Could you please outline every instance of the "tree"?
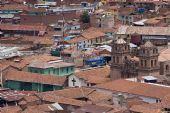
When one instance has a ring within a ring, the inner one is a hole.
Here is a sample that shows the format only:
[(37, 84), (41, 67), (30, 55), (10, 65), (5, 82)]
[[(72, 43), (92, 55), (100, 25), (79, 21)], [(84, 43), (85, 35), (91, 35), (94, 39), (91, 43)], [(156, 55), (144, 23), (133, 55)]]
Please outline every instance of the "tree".
[(90, 17), (87, 11), (83, 12), (83, 14), (81, 16), (81, 22), (85, 23), (89, 23), (90, 21)]

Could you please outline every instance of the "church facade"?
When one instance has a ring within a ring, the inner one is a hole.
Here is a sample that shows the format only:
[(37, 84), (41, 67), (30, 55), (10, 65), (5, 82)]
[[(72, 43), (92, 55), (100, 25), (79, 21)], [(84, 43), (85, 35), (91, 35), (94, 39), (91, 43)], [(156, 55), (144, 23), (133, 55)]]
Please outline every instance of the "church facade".
[(160, 70), (158, 60), (159, 53), (158, 52), (158, 48), (155, 46), (149, 41), (148, 40), (145, 44), (141, 45), (138, 51), (137, 55), (132, 57), (131, 54), (130, 50), (129, 43), (124, 40), (121, 38), (113, 42), (112, 49), (112, 56), (111, 71), (110, 75), (111, 79), (116, 80), (116, 79), (129, 78), (140, 76), (158, 75), (159, 75)]

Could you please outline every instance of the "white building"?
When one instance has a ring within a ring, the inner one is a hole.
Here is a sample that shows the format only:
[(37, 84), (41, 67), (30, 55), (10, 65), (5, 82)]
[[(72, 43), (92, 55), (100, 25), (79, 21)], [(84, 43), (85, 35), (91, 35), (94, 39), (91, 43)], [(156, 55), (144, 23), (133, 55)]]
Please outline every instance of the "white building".
[(18, 51), (18, 47), (0, 47), (0, 59), (11, 58), (12, 57), (19, 56), (22, 54)]
[(109, 81), (109, 78), (108, 77), (110, 72), (110, 68), (109, 66), (105, 66), (103, 67), (91, 68), (79, 71), (80, 72), (75, 72), (74, 74), (69, 76), (68, 81), (69, 88), (70, 87), (76, 87), (89, 86), (93, 86), (97, 84), (103, 83)]

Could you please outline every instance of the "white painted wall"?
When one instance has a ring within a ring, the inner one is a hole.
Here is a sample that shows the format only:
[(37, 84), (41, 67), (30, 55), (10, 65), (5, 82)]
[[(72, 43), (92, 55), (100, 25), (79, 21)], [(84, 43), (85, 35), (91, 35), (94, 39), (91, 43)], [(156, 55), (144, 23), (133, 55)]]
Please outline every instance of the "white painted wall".
[(113, 92), (109, 90), (97, 88), (96, 89), (95, 87), (96, 91), (101, 92), (106, 92), (104, 93), (108, 92), (106, 93), (112, 93), (112, 100), (114, 104), (114, 105), (119, 106), (121, 106), (119, 104), (119, 100), (121, 99), (118, 98), (118, 94), (122, 94), (126, 100), (126, 98), (138, 97), (141, 98), (144, 102), (151, 103), (157, 103), (157, 99), (156, 98), (146, 97), (139, 95), (130, 94), (121, 92)]
[[(70, 75), (68, 79), (68, 86), (70, 87), (74, 87), (78, 86), (79, 87), (83, 86), (87, 86), (87, 82), (84, 80), (79, 78), (74, 75)], [(73, 78), (76, 82), (75, 81), (75, 86), (73, 86), (73, 81), (72, 83)]]

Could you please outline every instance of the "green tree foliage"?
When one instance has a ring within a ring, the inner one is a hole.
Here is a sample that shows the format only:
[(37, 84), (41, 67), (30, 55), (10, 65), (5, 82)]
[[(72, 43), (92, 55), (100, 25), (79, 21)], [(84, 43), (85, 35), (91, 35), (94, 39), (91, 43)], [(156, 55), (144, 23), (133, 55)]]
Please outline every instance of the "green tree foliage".
[(89, 23), (90, 21), (90, 17), (87, 11), (83, 12), (83, 14), (81, 16), (81, 22), (85, 23)]

